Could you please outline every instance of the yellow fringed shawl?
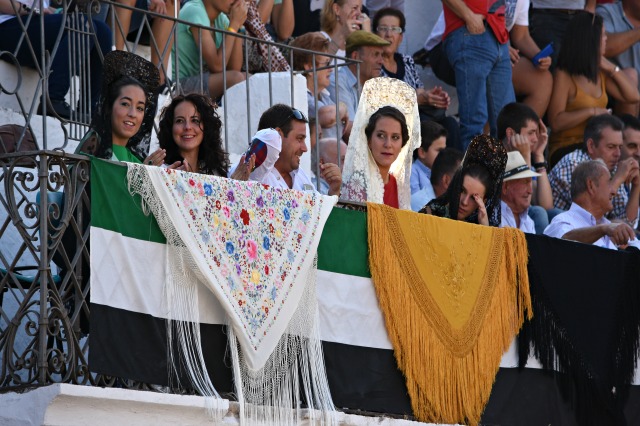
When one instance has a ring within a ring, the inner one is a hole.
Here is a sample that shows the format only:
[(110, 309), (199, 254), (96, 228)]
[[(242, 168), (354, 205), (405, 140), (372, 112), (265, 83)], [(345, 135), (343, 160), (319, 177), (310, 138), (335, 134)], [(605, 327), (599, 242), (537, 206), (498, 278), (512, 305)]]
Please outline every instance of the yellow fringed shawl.
[(440, 423), (464, 423), (477, 424), (487, 402), (503, 354), (522, 325), (526, 311), (529, 319), (532, 315), (527, 268), (527, 246), (523, 232), (512, 228), (499, 229), (399, 210), (378, 204), (368, 203), (368, 233), (370, 270), (398, 365), (405, 376), (414, 414), (420, 421)]

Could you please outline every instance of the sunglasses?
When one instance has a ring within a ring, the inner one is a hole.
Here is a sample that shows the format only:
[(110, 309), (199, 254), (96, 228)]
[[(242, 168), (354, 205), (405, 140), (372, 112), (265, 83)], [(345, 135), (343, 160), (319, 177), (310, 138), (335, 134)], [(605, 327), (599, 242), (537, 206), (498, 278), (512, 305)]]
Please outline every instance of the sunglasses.
[(276, 126), (277, 128), (281, 128), (285, 125), (292, 119), (294, 119), (308, 123), (308, 120), (306, 116), (300, 111), (292, 107), (291, 112), (288, 116), (280, 125)]

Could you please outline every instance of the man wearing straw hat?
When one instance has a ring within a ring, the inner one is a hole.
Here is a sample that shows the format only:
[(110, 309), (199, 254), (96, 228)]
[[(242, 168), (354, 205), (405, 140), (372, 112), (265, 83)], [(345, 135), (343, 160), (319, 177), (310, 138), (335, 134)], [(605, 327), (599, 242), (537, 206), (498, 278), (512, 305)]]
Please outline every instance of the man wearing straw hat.
[(526, 233), (536, 234), (534, 221), (529, 217), (528, 210), (531, 204), (532, 190), (532, 178), (541, 174), (532, 171), (519, 151), (510, 151), (508, 155), (507, 165), (503, 177), (503, 183), (501, 197), (501, 222), (500, 227), (512, 227), (517, 228)]

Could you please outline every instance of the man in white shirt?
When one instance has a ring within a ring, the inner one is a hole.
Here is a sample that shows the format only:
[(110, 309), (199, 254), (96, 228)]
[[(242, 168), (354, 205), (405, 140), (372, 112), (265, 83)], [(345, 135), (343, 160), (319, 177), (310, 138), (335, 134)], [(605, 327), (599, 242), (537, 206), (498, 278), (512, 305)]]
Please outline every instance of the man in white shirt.
[[(316, 189), (311, 180), (300, 167), (300, 158), (307, 150), (305, 141), (307, 134), (306, 130), (308, 121), (305, 115), (299, 110), (283, 104), (275, 104), (263, 113), (258, 124), (258, 130), (271, 128), (277, 130), (282, 140), (282, 150), (272, 170), (264, 176), (261, 182), (270, 186), (286, 189), (294, 189), (304, 191)], [(328, 195), (339, 195), (342, 182), (342, 174), (337, 165), (332, 163), (320, 164), (321, 177), (329, 184)]]
[[(640, 186), (634, 183), (640, 170), (637, 161), (631, 157), (621, 160), (621, 154), (623, 146), (623, 136), (624, 124), (618, 117), (608, 114), (602, 114), (589, 118), (584, 133), (584, 147), (567, 154), (554, 166), (549, 175), (549, 181), (551, 185), (555, 207), (564, 210), (568, 209), (572, 201), (571, 190), (571, 179), (573, 171), (578, 164), (587, 160), (601, 159), (610, 170), (612, 186), (616, 193), (613, 199), (613, 210), (607, 214), (608, 219), (623, 221), (630, 223), (637, 221), (640, 196)], [(625, 186), (629, 186), (629, 191), (625, 191)]]
[[(605, 214), (613, 209), (612, 199), (616, 192), (612, 186), (608, 167), (601, 159), (596, 160), (588, 160), (578, 165), (573, 172), (571, 183), (571, 193), (573, 201), (569, 210), (556, 216), (545, 230), (544, 234), (553, 237), (581, 242), (611, 249), (616, 249), (620, 246), (637, 245), (634, 231), (628, 224), (623, 222), (613, 223), (605, 218)], [(638, 180), (637, 174), (634, 179)]]
[(512, 151), (508, 153), (508, 159), (503, 178), (503, 182), (501, 198), (501, 222), (500, 227), (511, 227), (519, 229), (526, 233), (536, 234), (534, 221), (528, 216), (528, 210), (531, 204), (532, 192), (532, 178), (541, 174), (532, 171), (522, 155), (517, 151)]

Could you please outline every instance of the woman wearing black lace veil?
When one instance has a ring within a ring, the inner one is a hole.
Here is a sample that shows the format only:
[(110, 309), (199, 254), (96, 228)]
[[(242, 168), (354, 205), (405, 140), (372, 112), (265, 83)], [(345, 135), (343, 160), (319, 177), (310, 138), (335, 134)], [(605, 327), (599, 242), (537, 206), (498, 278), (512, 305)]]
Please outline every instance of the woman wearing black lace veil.
[(479, 135), (474, 138), (468, 148), (461, 167), (455, 174), (448, 189), (444, 194), (430, 202), (419, 211), (423, 213), (490, 226), (498, 227), (501, 221), (501, 213), (500, 198), (503, 174), (506, 166), (507, 158), (507, 152), (499, 141), (487, 135)]
[(165, 151), (159, 150), (149, 155), (150, 139), (157, 107), (159, 79), (158, 69), (150, 62), (140, 56), (124, 51), (113, 51), (105, 55), (102, 93), (95, 113), (92, 119), (89, 132), (84, 136), (76, 151), (105, 159), (159, 165), (163, 163)]

